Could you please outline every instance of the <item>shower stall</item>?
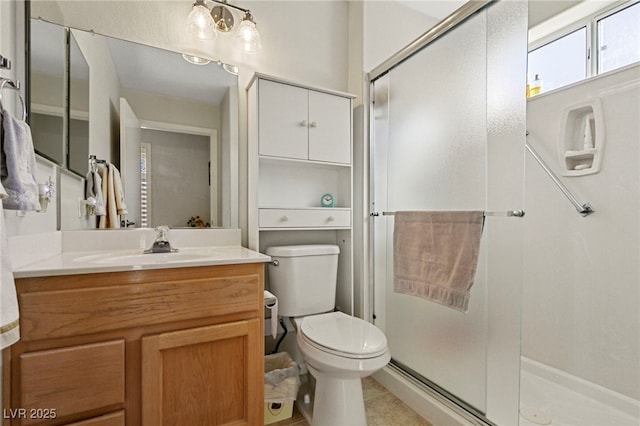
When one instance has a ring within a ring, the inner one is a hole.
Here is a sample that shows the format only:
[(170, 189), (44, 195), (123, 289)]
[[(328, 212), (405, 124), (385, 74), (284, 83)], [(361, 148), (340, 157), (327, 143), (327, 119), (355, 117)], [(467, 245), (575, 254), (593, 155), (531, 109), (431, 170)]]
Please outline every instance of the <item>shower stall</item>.
[[(640, 65), (634, 65), (527, 101), (525, 97), (527, 46), (527, 1), (488, 1), (467, 3), (420, 38), (370, 73), (369, 111), (370, 235), (371, 320), (386, 333), (392, 356), (391, 369), (477, 424), (532, 426), (536, 424), (629, 426), (640, 424), (640, 210), (640, 122)], [(476, 274), (467, 314), (421, 298), (394, 292), (393, 249), (394, 211), (485, 210), (485, 219)], [(591, 127), (596, 146), (581, 154), (583, 133), (575, 137), (581, 147), (572, 147), (572, 134), (584, 130), (586, 121)], [(579, 393), (582, 399), (562, 400), (558, 389)]]
[[(373, 321), (385, 332), (391, 348), (393, 365), (462, 405), (479, 417), (504, 425), (517, 424), (520, 357), (520, 327), (522, 272), (522, 217), (507, 213), (523, 209), (524, 152), (526, 128), (524, 87), (526, 72), (527, 2), (470, 2), (425, 35), (424, 40), (410, 52), (403, 52), (370, 74), (370, 151), (373, 276)], [(469, 310), (466, 314), (420, 298), (393, 292), (393, 217), (385, 212), (417, 210), (483, 210), (490, 213), (485, 218), (475, 282), (471, 290)]]

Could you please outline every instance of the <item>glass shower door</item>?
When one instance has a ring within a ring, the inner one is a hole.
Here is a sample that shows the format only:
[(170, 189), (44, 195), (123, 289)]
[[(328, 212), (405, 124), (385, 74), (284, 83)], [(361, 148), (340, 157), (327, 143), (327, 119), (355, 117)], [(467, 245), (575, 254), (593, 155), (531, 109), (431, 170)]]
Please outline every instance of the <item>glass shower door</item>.
[(372, 210), (379, 213), (374, 222), (374, 322), (384, 330), (389, 342), (394, 364), (450, 397), (473, 413), (501, 424), (517, 424), (518, 398), (520, 299), (522, 276), (522, 219), (505, 216), (486, 216), (477, 270), (471, 293), (469, 311), (463, 313), (418, 297), (397, 293), (393, 289), (393, 239), (394, 217), (382, 213), (409, 210), (479, 210), (505, 212), (523, 208), (523, 166), (525, 127), (526, 2), (499, 2), (483, 9), (372, 82)]

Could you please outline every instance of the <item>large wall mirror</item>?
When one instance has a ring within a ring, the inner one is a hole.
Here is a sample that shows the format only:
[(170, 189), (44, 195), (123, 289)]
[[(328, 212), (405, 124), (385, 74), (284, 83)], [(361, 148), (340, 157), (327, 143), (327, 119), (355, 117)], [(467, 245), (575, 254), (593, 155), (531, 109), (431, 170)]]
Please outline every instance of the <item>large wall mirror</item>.
[(194, 64), (194, 59), (179, 53), (69, 28), (32, 18), (30, 22), (30, 61), (29, 96), (30, 120), (36, 152), (83, 179), (90, 170), (90, 155), (113, 165), (120, 171), (128, 213), (125, 219), (129, 226), (148, 227), (167, 225), (174, 228), (194, 226), (192, 218), (200, 217), (197, 226), (230, 227), (237, 223), (237, 206), (232, 205), (237, 193), (237, 171), (238, 95), (237, 68), (214, 61), (204, 64)]

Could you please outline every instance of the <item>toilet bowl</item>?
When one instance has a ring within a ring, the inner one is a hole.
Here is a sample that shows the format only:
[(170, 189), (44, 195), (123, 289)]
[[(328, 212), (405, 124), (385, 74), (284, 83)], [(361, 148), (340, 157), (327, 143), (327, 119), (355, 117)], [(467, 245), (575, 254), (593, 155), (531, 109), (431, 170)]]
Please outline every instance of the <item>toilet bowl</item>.
[[(276, 246), (267, 248), (266, 253), (274, 260), (268, 267), (270, 289), (278, 298), (280, 315), (293, 319), (297, 333), (297, 345), (306, 366), (315, 379), (315, 396), (311, 418), (311, 426), (367, 426), (362, 391), (361, 379), (384, 367), (390, 361), (390, 354), (384, 333), (372, 324), (341, 312), (334, 312), (336, 295), (337, 275), (340, 251), (339, 247), (334, 245), (294, 245), (290, 246)], [(305, 393), (303, 400), (305, 405), (308, 398)], [(301, 409), (306, 418), (309, 412)]]
[(390, 361), (390, 354), (385, 336), (377, 327), (363, 320), (349, 316), (341, 312), (333, 312), (295, 319), (298, 330), (297, 343), (309, 370), (316, 380), (315, 396), (312, 420), (312, 426), (363, 426), (367, 425), (362, 390), (361, 379), (370, 375), (384, 367)]

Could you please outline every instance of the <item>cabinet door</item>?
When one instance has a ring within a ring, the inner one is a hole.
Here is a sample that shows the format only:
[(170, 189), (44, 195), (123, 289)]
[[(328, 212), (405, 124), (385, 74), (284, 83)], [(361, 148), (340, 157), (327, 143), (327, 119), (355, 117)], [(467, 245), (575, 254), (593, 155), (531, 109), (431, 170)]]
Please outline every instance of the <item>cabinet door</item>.
[(265, 80), (259, 80), (258, 109), (259, 155), (301, 159), (308, 159), (308, 90), (297, 87)]
[(309, 90), (309, 159), (312, 160), (351, 164), (351, 104), (350, 99), (325, 93)]
[(264, 369), (262, 336), (259, 319), (253, 319), (230, 323), (164, 333), (142, 338), (142, 424), (148, 426), (171, 425), (263, 425), (263, 375)]

